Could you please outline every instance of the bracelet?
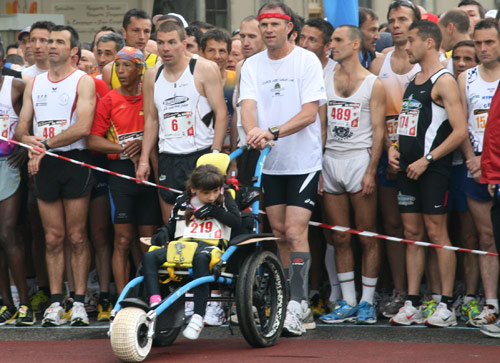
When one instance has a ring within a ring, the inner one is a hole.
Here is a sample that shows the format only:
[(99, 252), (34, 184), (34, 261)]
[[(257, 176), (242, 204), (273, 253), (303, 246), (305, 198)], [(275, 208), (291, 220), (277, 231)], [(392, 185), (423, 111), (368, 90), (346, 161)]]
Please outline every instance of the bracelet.
[(140, 166), (149, 166), (149, 163), (139, 163)]
[(212, 149), (212, 153), (220, 153), (220, 150), (218, 149)]
[(397, 143), (392, 143), (391, 146), (394, 146), (396, 149), (397, 150), (399, 151), (399, 144)]
[(45, 148), (47, 151), (51, 149), (51, 148), (48, 144), (48, 139), (46, 139), (40, 142), (45, 146)]

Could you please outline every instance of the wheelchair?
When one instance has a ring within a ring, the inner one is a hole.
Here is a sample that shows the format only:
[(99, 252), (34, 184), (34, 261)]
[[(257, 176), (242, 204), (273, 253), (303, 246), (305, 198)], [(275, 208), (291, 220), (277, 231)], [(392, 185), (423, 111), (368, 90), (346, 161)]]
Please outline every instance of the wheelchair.
[[(263, 250), (261, 241), (277, 239), (271, 234), (258, 234), (259, 198), (254, 196), (251, 211), (244, 218), (252, 227), (252, 233), (240, 234), (230, 240), (228, 247), (211, 269), (211, 275), (192, 279), (192, 268), (166, 267), (162, 266), (159, 271), (162, 293), (162, 303), (150, 309), (143, 282), (144, 276), (139, 276), (131, 280), (125, 287), (118, 299), (111, 314), (111, 320), (108, 334), (114, 354), (119, 359), (126, 362), (140, 362), (147, 358), (152, 346), (168, 346), (174, 343), (184, 324), (185, 293), (202, 284), (216, 284), (229, 297), (208, 299), (231, 303), (235, 302), (239, 329), (248, 344), (257, 348), (273, 346), (281, 334), (285, 319), (287, 302), (286, 281), (280, 261), (272, 252)], [(255, 172), (253, 192), (260, 188), (262, 169), (266, 157), (270, 150), (268, 145), (261, 153)], [(245, 147), (236, 150), (228, 156), (230, 161), (243, 154)], [(171, 240), (170, 244), (180, 243)]]

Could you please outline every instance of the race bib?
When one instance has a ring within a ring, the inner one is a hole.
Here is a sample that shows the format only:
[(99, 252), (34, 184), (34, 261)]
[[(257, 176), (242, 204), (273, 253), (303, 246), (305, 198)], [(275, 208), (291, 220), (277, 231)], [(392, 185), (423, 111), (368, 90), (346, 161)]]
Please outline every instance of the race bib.
[(397, 141), (398, 139), (398, 115), (387, 115), (386, 118), (386, 128), (389, 139), (393, 142)]
[[(230, 236), (231, 228), (225, 226), (216, 219), (210, 219), (204, 220), (194, 219), (188, 224), (190, 225), (184, 227), (183, 236), (184, 238), (201, 239), (224, 239), (229, 240)], [(185, 223), (185, 221), (178, 221), (178, 222)]]
[(329, 121), (332, 127), (332, 129), (336, 127), (349, 128), (356, 128), (359, 126), (360, 104), (361, 103), (330, 100), (329, 99), (327, 112), (328, 112)]
[(417, 127), (419, 115), (419, 110), (411, 109), (403, 109), (399, 117), (399, 121), (398, 125), (397, 134), (405, 136), (416, 137), (417, 135)]
[(166, 138), (175, 138), (195, 135), (195, 125), (193, 116), (193, 112), (189, 111), (182, 111), (178, 112), (166, 113), (164, 115), (163, 124), (164, 134)]
[(64, 130), (66, 130), (69, 126), (69, 122), (66, 120), (48, 120), (46, 121), (37, 121), (37, 129), (35, 133), (35, 136), (43, 137), (44, 139), (48, 139), (53, 137), (59, 134)]
[(8, 115), (0, 115), (0, 133), (2, 137), (10, 139), (10, 116)]
[[(142, 140), (143, 136), (143, 131), (138, 131), (136, 132), (128, 133), (126, 134), (118, 135), (118, 140), (119, 144), (123, 146), (127, 143), (131, 141), (138, 140)], [(129, 159), (129, 158), (123, 151), (120, 155), (120, 159), (123, 160)]]
[(475, 109), (473, 114), (474, 120), (473, 119), (474, 122), (473, 129), (475, 133), (484, 133), (488, 117), (488, 114), (489, 110), (487, 109)]

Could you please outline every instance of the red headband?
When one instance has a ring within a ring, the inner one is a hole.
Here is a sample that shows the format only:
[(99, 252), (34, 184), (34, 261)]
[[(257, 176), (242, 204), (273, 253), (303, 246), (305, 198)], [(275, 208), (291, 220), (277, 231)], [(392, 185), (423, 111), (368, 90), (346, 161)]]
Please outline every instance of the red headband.
[(285, 14), (279, 13), (264, 13), (257, 16), (258, 21), (259, 21), (263, 19), (270, 18), (278, 18), (283, 19), (289, 21), (291, 21), (291, 17)]

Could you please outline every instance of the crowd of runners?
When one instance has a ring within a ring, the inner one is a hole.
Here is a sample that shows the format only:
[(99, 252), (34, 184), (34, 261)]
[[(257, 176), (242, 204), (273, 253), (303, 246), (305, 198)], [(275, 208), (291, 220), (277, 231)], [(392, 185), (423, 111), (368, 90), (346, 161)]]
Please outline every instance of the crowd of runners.
[[(290, 284), (284, 332), (291, 337), (301, 335), (320, 321), (327, 324), (374, 324), (385, 317), (394, 325), (456, 326), (459, 319), (489, 336), (500, 338), (498, 291), (499, 258), (375, 239), (366, 234), (353, 237), (349, 233), (309, 227), (310, 220), (419, 241), (496, 253), (500, 245), (500, 145), (500, 97), (496, 92), (500, 77), (500, 13), (472, 0), (457, 2), (457, 7), (436, 16), (407, 0), (391, 2), (382, 20), (369, 8), (359, 8), (359, 26), (342, 25), (335, 28), (322, 18), (304, 19), (283, 3), (268, 3), (246, 18), (232, 32), (173, 13), (151, 17), (145, 10), (133, 9), (124, 14), (121, 30), (103, 26), (90, 43), (80, 41), (75, 28), (40, 20), (19, 32), (15, 44), (0, 46), (0, 276), (0, 325), (30, 326), (41, 320), (42, 326), (89, 325), (89, 312), (97, 311), (97, 321), (109, 320), (113, 302), (139, 266), (147, 248), (138, 238), (157, 236), (168, 222), (175, 204), (200, 156), (209, 153), (228, 153), (245, 144), (252, 147), (230, 165), (227, 175), (237, 177), (240, 185), (250, 185), (260, 151), (270, 142), (273, 146), (263, 168), (263, 203), (269, 228), (277, 238), (276, 249)], [(197, 306), (197, 337), (203, 325), (221, 325), (228, 318), (221, 302), (209, 302), (205, 308)], [(100, 172), (43, 153), (40, 149), (172, 189), (160, 189)], [(193, 303), (186, 303), (186, 316), (193, 315)], [(16, 140), (34, 148), (29, 149), (6, 140)]]

